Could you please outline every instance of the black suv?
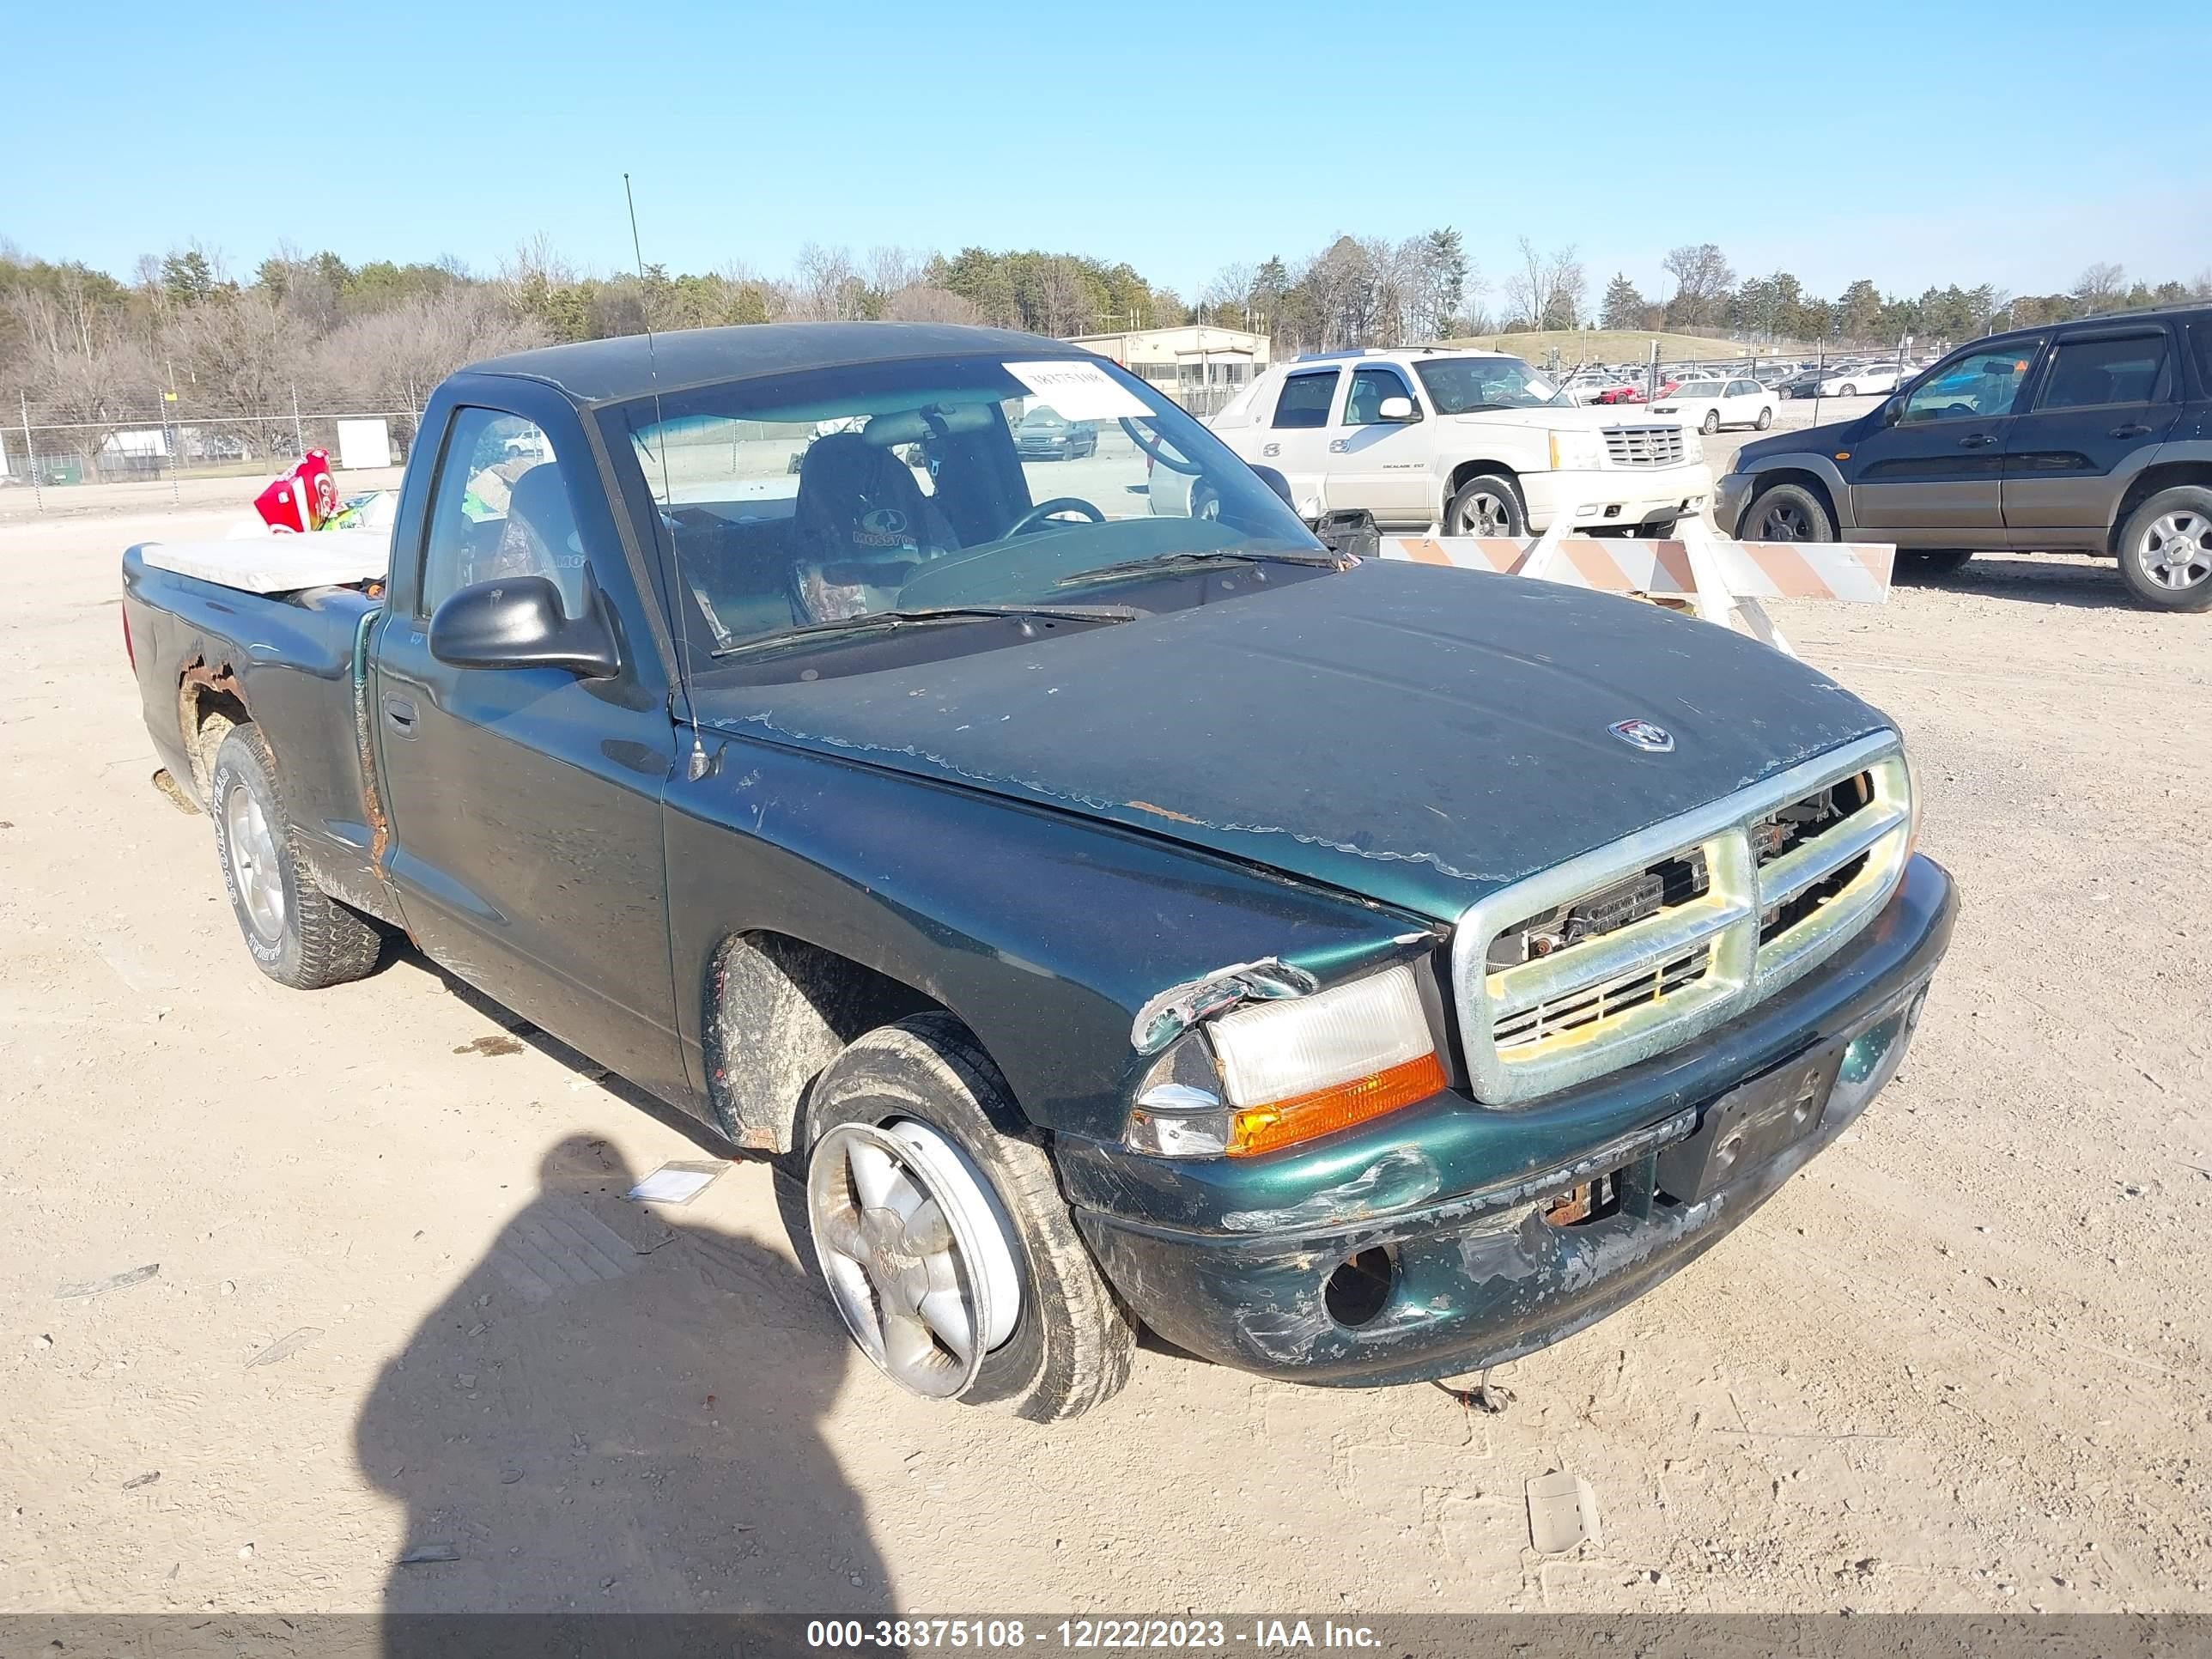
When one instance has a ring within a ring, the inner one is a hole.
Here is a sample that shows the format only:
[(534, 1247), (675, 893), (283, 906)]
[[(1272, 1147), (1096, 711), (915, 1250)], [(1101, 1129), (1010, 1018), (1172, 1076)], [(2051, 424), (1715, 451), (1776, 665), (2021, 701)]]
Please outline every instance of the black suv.
[(2202, 304), (2072, 321), (1994, 336), (1947, 356), (1865, 416), (1747, 443), (1717, 489), (1716, 517), (1723, 532), (1750, 540), (1833, 540), (1843, 537), (1893, 543), (1922, 569), (1955, 570), (1980, 549), (2116, 553), (2126, 584), (2144, 605), (2175, 611), (2212, 607), (2212, 305)]

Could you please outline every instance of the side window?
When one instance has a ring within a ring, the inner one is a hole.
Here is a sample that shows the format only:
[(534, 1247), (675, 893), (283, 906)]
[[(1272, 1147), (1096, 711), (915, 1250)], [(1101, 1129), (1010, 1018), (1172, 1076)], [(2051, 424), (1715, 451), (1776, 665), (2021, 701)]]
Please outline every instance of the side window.
[(2188, 331), (2196, 366), (2197, 380), (2197, 392), (2201, 397), (2212, 396), (2212, 320), (2197, 320), (2189, 324)]
[(584, 612), (586, 561), (559, 459), (544, 430), (520, 416), (473, 406), (456, 411), (432, 493), (419, 605), (423, 616), (462, 586), (500, 577), (540, 574), (552, 579), (561, 591), (564, 611), (573, 619)]
[(1342, 424), (1351, 426), (1384, 423), (1379, 411), (1381, 404), (1389, 398), (1401, 397), (1412, 400), (1412, 392), (1396, 369), (1385, 366), (1372, 366), (1355, 369), (1350, 384)]
[(1910, 394), (1900, 420), (1910, 424), (1951, 419), (1984, 419), (2010, 414), (2021, 387), (2040, 349), (2040, 340), (2011, 343), (2000, 349), (1973, 351), (1942, 367)]
[(2056, 410), (2160, 401), (2171, 395), (2167, 337), (2163, 330), (2116, 337), (2061, 340), (2055, 349), (2052, 366), (2038, 403), (2039, 410)]
[(1277, 428), (1318, 428), (1324, 426), (1339, 378), (1339, 370), (1330, 369), (1289, 375), (1278, 398), (1272, 425)]

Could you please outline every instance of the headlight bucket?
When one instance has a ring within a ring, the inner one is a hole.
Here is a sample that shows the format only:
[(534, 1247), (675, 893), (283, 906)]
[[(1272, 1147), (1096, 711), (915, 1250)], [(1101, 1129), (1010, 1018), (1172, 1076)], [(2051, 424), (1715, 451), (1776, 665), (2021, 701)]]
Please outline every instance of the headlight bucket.
[[(1315, 1139), (1432, 1097), (1448, 1082), (1413, 964), (1402, 964), (1304, 997), (1247, 1005), (1210, 1022), (1161, 1057), (1148, 1072), (1127, 1122), (1124, 1141), (1132, 1150), (1170, 1157), (1251, 1156)], [(1214, 1078), (1207, 1080), (1199, 1070), (1198, 1055), (1209, 1051)]]

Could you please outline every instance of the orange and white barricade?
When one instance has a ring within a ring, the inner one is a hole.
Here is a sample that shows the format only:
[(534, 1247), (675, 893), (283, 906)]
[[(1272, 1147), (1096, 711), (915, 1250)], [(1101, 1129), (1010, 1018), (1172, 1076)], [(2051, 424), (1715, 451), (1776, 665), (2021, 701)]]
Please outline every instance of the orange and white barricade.
[(1424, 536), (1381, 538), (1378, 552), (1385, 559), (1531, 577), (1634, 598), (1688, 611), (1722, 626), (1738, 626), (1777, 649), (1796, 654), (1766, 613), (1762, 601), (1772, 599), (1826, 599), (1864, 605), (1887, 601), (1896, 549), (1887, 544), (1734, 542), (1718, 537), (1697, 520), (1684, 520), (1679, 539), (1565, 537), (1555, 529), (1535, 539)]

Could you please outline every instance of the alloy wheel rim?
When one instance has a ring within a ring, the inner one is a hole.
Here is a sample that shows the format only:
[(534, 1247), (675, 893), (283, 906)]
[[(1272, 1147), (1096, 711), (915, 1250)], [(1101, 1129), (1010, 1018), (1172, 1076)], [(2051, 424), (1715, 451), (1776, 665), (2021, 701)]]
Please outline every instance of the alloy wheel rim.
[(824, 1133), (811, 1157), (806, 1183), (810, 1228), (832, 1297), (857, 1346), (894, 1382), (924, 1398), (954, 1398), (971, 1387), (987, 1355), (1010, 1338), (1020, 1314), (1022, 1283), (1007, 1222), (980, 1173), (952, 1142), (927, 1126), (908, 1120), (884, 1126), (841, 1123)]
[(1510, 513), (1504, 502), (1496, 495), (1484, 491), (1468, 498), (1461, 512), (1459, 533), (1480, 537), (1496, 537), (1509, 533), (1510, 524)]
[(1776, 506), (1769, 509), (1760, 527), (1760, 539), (1778, 542), (1789, 542), (1805, 539), (1806, 523), (1801, 510), (1787, 506)]
[(2185, 510), (2164, 514), (2148, 529), (2138, 551), (2138, 564), (2148, 580), (2162, 588), (2176, 591), (2190, 588), (2212, 576), (2212, 520), (2196, 512)]
[(274, 836), (260, 803), (242, 782), (229, 790), (223, 805), (226, 848), (232, 876), (249, 921), (258, 937), (272, 943), (282, 938), (286, 907)]

